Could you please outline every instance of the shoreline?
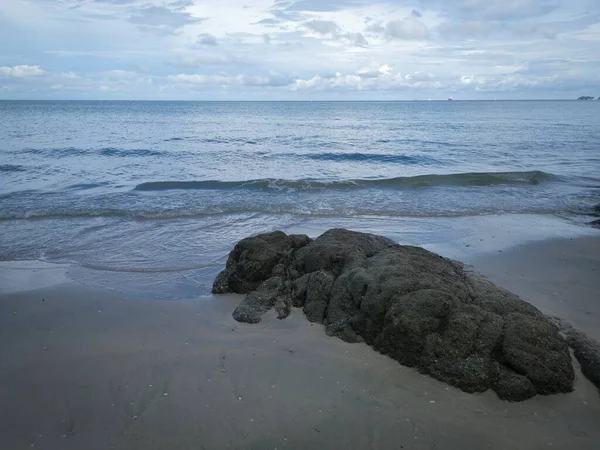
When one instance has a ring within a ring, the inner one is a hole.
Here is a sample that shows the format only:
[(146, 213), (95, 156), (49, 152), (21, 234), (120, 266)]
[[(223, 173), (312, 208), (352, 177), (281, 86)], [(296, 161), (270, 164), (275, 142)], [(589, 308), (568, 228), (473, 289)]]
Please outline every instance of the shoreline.
[[(501, 402), (494, 393), (468, 394), (400, 365), (363, 344), (351, 344), (326, 336), (323, 326), (310, 324), (298, 308), (283, 322), (270, 313), (260, 325), (237, 324), (230, 315), (241, 299), (237, 296), (199, 296), (185, 300), (149, 300), (82, 285), (66, 278), (67, 266), (22, 261), (0, 263), (0, 448), (89, 449), (122, 448), (126, 449), (203, 448), (209, 449), (326, 448), (335, 443), (337, 448), (482, 449), (595, 448), (600, 437), (600, 394), (576, 366), (576, 391), (566, 395), (540, 396), (522, 403)], [(525, 243), (504, 251), (491, 251), (464, 258), (465, 265), (531, 302), (547, 314), (557, 314), (597, 339), (594, 330), (600, 328), (600, 306), (589, 293), (600, 292), (600, 235)], [(10, 292), (4, 292), (7, 281), (12, 281)]]

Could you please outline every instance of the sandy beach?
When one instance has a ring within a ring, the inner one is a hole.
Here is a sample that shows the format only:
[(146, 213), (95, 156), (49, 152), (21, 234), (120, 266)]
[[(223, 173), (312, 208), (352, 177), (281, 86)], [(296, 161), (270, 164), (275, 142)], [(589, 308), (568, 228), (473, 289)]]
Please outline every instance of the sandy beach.
[[(234, 296), (207, 296), (189, 300), (151, 300), (134, 298), (69, 282), (64, 266), (25, 262), (4, 262), (0, 267), (0, 449), (295, 449), (318, 448), (355, 449), (595, 449), (600, 439), (600, 396), (597, 389), (578, 372), (574, 393), (542, 397), (519, 403), (503, 402), (491, 391), (473, 396), (400, 365), (363, 344), (348, 344), (336, 338), (327, 337), (322, 326), (310, 324), (298, 309), (285, 321), (276, 320), (274, 312), (258, 325), (237, 324), (230, 314), (241, 299)], [(548, 314), (561, 316), (596, 339), (600, 339), (600, 236), (538, 242), (475, 257), (465, 262), (498, 284), (517, 293)]]

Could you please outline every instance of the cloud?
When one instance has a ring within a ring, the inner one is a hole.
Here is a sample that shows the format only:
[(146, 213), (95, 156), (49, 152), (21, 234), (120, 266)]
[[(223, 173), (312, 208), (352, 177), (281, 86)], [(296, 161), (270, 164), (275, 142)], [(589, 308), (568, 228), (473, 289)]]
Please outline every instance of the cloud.
[(218, 74), (179, 74), (166, 77), (171, 81), (195, 85), (222, 86), (250, 86), (275, 87), (288, 86), (294, 80), (276, 73), (272, 73), (267, 76), (252, 76), (240, 74), (234, 76)]
[(436, 79), (435, 75), (423, 72), (403, 73), (395, 72), (387, 63), (381, 66), (373, 65), (360, 69), (354, 73), (345, 73), (338, 72), (331, 76), (316, 75), (307, 79), (296, 79), (290, 89), (295, 90), (306, 90), (327, 91), (331, 90), (354, 91), (367, 91), (371, 92), (382, 91), (400, 91), (412, 89), (421, 90), (437, 90), (443, 87), (442, 83)]
[(359, 69), (356, 73), (360, 76), (364, 78), (374, 78), (379, 77), (383, 75), (387, 75), (392, 74), (393, 70), (388, 64), (381, 65), (375, 64), (377, 63), (373, 63), (368, 66)]
[(186, 25), (203, 22), (206, 18), (195, 18), (188, 12), (179, 10), (180, 6), (175, 9), (170, 9), (164, 6), (147, 5), (137, 9), (130, 17), (129, 21), (134, 24), (147, 31), (153, 31), (161, 33), (170, 33)]
[(438, 31), (441, 36), (448, 39), (457, 38), (465, 38), (467, 39), (488, 36), (493, 32), (506, 27), (500, 22), (470, 21), (466, 21), (462, 22), (444, 22), (438, 26)]
[(334, 21), (318, 20), (312, 20), (304, 24), (305, 27), (313, 31), (323, 35), (328, 34), (332, 34), (337, 33), (340, 29), (338, 25)]
[(346, 41), (349, 45), (357, 47), (365, 48), (369, 47), (369, 43), (365, 37), (360, 33), (348, 33), (341, 36), (342, 39)]
[(270, 26), (278, 25), (282, 23), (282, 21), (274, 18), (266, 18), (259, 21), (253, 24)]
[[(0, 21), (0, 98), (162, 98), (190, 98), (190, 92), (203, 99), (327, 99), (444, 98), (453, 94), (458, 98), (575, 97), (600, 90), (600, 61), (595, 56), (600, 45), (600, 0), (410, 0), (114, 0), (4, 0)], [(15, 42), (14, 36), (30, 36)]]
[(411, 40), (424, 40), (428, 38), (429, 34), (428, 27), (421, 21), (413, 17), (406, 17), (406, 18), (389, 22), (386, 24), (384, 33), (389, 39)]
[(227, 53), (212, 53), (210, 54), (201, 54), (185, 55), (175, 59), (171, 59), (165, 62), (171, 66), (183, 68), (196, 68), (206, 66), (248, 66), (253, 65), (253, 61)]
[(203, 33), (198, 36), (198, 40), (197, 42), (202, 45), (213, 46), (219, 45), (218, 44), (217, 39), (212, 35), (207, 33)]
[(370, 23), (373, 21), (369, 21), (370, 25), (368, 25), (365, 29), (365, 31), (374, 33), (379, 34), (384, 33), (385, 31), (385, 26), (383, 26), (383, 22), (379, 21), (378, 22)]
[(559, 0), (505, 0), (501, 1), (483, 0), (422, 0), (422, 4), (430, 9), (441, 11), (446, 15), (450, 17), (462, 18), (476, 20), (508, 20), (541, 17), (555, 11), (560, 5)]
[(285, 9), (291, 11), (299, 11), (322, 12), (329, 12), (338, 11), (350, 6), (353, 6), (360, 2), (353, 0), (330, 0), (326, 1), (322, 0), (299, 0), (301, 1), (286, 2), (291, 4)]
[(41, 67), (37, 65), (32, 66), (28, 65), (17, 65), (12, 67), (0, 66), (0, 77), (11, 78), (25, 78), (38, 77), (42, 76), (47, 73), (45, 70), (41, 69)]
[(269, 12), (276, 18), (281, 21), (298, 22), (304, 21), (306, 19), (305, 15), (297, 12), (288, 12), (284, 10), (274, 9)]
[(138, 2), (138, 0), (93, 0), (94, 2), (99, 3), (106, 3), (119, 5), (123, 5), (132, 4)]

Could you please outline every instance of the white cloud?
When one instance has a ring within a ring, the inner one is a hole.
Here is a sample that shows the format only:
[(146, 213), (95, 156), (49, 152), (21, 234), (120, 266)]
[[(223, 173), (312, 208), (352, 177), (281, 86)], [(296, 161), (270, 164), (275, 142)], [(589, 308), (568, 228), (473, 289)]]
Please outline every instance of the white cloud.
[(550, 13), (558, 8), (561, 3), (557, 0), (505, 0), (501, 1), (479, 0), (456, 0), (432, 1), (430, 0), (425, 2), (441, 8), (446, 14), (467, 17), (476, 17), (481, 19), (502, 20), (518, 19), (536, 17), (540, 17)]
[(267, 76), (252, 76), (240, 74), (233, 76), (217, 74), (180, 74), (168, 76), (168, 80), (179, 83), (183, 83), (199, 85), (234, 86), (269, 86), (273, 87), (286, 86), (290, 84), (292, 80), (276, 73), (272, 73)]
[(362, 33), (348, 33), (341, 36), (344, 40), (348, 42), (351, 46), (366, 48), (369, 46), (369, 43)]
[(407, 73), (396, 72), (393, 68), (386, 64), (380, 66), (374, 63), (369, 66), (360, 69), (353, 73), (345, 73), (338, 72), (332, 76), (323, 76), (317, 75), (311, 78), (305, 79), (297, 79), (291, 87), (294, 90), (330, 90), (335, 89), (351, 91), (377, 91), (388, 90), (392, 91), (413, 89), (422, 90), (438, 90), (444, 86), (432, 73), (419, 72)]
[(388, 38), (406, 40), (424, 40), (428, 38), (429, 34), (428, 27), (421, 21), (413, 17), (407, 17), (403, 19), (388, 22), (385, 28), (385, 34)]
[[(2, 47), (0, 73), (3, 96), (24, 97), (71, 95), (86, 98), (189, 98), (194, 95), (198, 98), (329, 98), (331, 92), (340, 99), (366, 98), (427, 98), (431, 97), (482, 98), (503, 96), (576, 97), (600, 91), (600, 61), (595, 57), (600, 39), (600, 2), (588, 0), (505, 0), (501, 2), (486, 0), (286, 0), (51, 0), (3, 0), (0, 42), (12, 42)], [(29, 36), (27, 42), (14, 42), (14, 35)], [(22, 65), (33, 60), (37, 65)]]
[(318, 20), (312, 20), (304, 24), (305, 27), (311, 30), (320, 34), (331, 34), (336, 33), (340, 30), (338, 26), (334, 21)]
[(207, 33), (203, 33), (198, 36), (198, 43), (202, 45), (214, 46), (218, 45), (218, 43), (216, 37), (212, 35)]
[(8, 78), (22, 78), (39, 77), (47, 73), (45, 70), (41, 69), (41, 67), (37, 65), (32, 66), (30, 65), (17, 65), (12, 67), (0, 66), (0, 76)]

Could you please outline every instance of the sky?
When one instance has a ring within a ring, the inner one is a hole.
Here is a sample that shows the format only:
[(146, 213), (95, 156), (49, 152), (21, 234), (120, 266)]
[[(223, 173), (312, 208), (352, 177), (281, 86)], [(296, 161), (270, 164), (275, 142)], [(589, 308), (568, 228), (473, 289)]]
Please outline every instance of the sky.
[(583, 95), (600, 96), (600, 0), (193, 0), (0, 0), (0, 99), (265, 100), (376, 100), (519, 99), (576, 98)]

